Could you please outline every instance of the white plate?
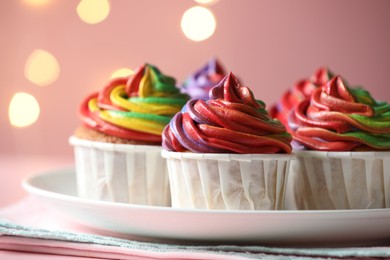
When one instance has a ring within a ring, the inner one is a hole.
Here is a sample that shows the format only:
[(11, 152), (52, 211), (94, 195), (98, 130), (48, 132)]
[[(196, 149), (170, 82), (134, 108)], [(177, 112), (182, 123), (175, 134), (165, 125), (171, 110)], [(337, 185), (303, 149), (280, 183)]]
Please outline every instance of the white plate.
[(32, 176), (23, 181), (23, 186), (28, 192), (64, 214), (73, 221), (90, 228), (123, 236), (133, 236), (161, 240), (219, 242), (277, 244), (328, 243), (346, 244), (351, 243), (360, 243), (365, 244), (390, 238), (390, 209), (315, 211), (243, 211), (191, 210), (96, 201), (78, 198), (76, 194), (75, 173), (73, 169), (69, 169)]

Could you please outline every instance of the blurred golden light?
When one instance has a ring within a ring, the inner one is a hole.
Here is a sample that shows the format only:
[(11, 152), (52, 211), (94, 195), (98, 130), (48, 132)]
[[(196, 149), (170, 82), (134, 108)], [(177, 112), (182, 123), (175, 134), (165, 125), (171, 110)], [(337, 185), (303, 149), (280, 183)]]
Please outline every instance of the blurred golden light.
[(208, 5), (209, 4), (213, 4), (219, 0), (196, 0), (194, 1), (200, 4), (204, 4)]
[(25, 77), (33, 83), (40, 86), (45, 86), (50, 84), (54, 82), (58, 77), (60, 72), (60, 68), (58, 62), (54, 56), (48, 52), (40, 49), (38, 49), (33, 51), (27, 59), (25, 64), (24, 73)]
[(18, 92), (12, 97), (9, 107), (9, 118), (11, 125), (18, 127), (25, 127), (30, 125), (36, 122), (39, 116), (40, 112), (40, 108), (38, 103), (34, 96), (27, 93), (22, 92)]
[(204, 7), (199, 6), (195, 6), (190, 8), (183, 14), (181, 22), (181, 27), (186, 37), (194, 41), (201, 41), (206, 39), (210, 37), (214, 33), (216, 26), (216, 21), (214, 16), (212, 12), (208, 9)]
[(130, 76), (130, 75), (134, 74), (134, 71), (128, 68), (122, 68), (117, 70), (112, 73), (111, 78), (126, 77)]
[(110, 10), (110, 4), (108, 0), (81, 0), (78, 5), (76, 10), (81, 20), (89, 24), (96, 24), (101, 22), (106, 19), (109, 14)]
[(26, 3), (30, 5), (37, 6), (41, 6), (49, 3), (51, 1), (49, 0), (22, 0)]

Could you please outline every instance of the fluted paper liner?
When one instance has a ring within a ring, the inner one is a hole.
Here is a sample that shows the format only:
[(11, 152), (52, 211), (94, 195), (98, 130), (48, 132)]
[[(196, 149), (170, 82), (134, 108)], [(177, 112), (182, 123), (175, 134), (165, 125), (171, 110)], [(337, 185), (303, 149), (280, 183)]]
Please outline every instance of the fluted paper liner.
[(84, 198), (115, 202), (160, 206), (170, 206), (170, 192), (166, 161), (161, 155), (161, 147), (157, 146), (107, 143), (79, 139), (75, 137), (71, 137), (69, 141), (74, 147), (78, 196)]
[(291, 180), (293, 201), (297, 209), (310, 210), (354, 209), (363, 209), (386, 208), (390, 208), (390, 152), (331, 152), (309, 151), (294, 151), (295, 157), (291, 162), (290, 176)]
[(172, 198), (172, 207), (180, 208), (201, 209), (251, 210), (273, 210), (282, 209), (283, 205), (286, 182), (289, 167), (290, 155), (234, 154), (203, 154), (171, 152), (163, 150), (161, 155), (167, 159)]

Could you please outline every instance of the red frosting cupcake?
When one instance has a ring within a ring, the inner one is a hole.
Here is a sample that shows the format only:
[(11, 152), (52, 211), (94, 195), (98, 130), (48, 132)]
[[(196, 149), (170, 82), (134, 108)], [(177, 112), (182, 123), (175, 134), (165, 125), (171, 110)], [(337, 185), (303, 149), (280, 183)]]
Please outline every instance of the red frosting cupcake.
[(329, 71), (326, 67), (321, 67), (308, 79), (304, 79), (297, 82), (292, 88), (287, 90), (282, 96), (280, 100), (276, 104), (272, 105), (270, 109), (270, 113), (271, 117), (279, 119), (288, 129), (288, 118), (291, 110), (299, 103), (303, 100), (307, 98), (312, 94), (314, 90), (321, 86), (325, 84), (333, 77), (333, 73)]

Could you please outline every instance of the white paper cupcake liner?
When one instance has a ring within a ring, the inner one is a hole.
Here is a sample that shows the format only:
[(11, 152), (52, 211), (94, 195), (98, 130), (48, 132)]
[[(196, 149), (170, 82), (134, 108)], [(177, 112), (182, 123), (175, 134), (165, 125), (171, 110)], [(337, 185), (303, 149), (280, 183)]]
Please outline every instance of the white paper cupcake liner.
[(161, 155), (167, 159), (172, 198), (172, 207), (198, 209), (254, 210), (273, 210), (282, 209), (290, 159), (291, 155), (231, 154), (204, 154), (188, 153), (170, 152), (163, 150)]
[(161, 206), (170, 206), (170, 192), (166, 161), (161, 155), (161, 147), (145, 145), (117, 144), (84, 140), (72, 136), (69, 140), (70, 144), (74, 146), (75, 162), (76, 170), (78, 195), (83, 198), (93, 199), (106, 201), (148, 205)]
[(390, 208), (390, 152), (331, 152), (309, 151), (294, 151), (295, 157), (291, 162), (290, 177), (293, 199), (296, 209), (311, 210), (354, 209)]

